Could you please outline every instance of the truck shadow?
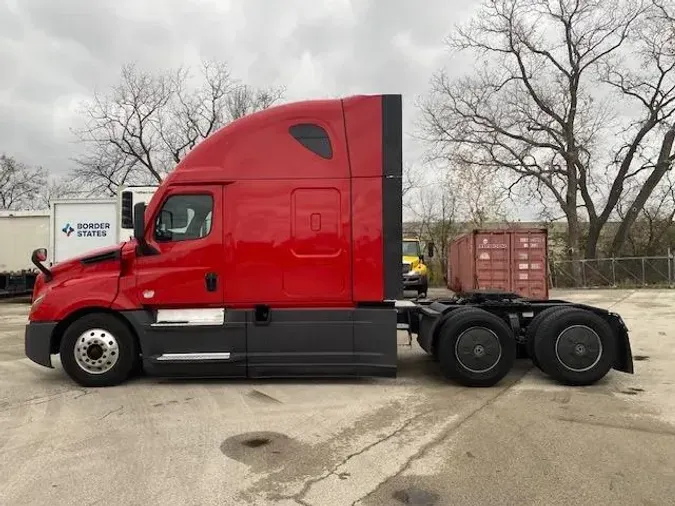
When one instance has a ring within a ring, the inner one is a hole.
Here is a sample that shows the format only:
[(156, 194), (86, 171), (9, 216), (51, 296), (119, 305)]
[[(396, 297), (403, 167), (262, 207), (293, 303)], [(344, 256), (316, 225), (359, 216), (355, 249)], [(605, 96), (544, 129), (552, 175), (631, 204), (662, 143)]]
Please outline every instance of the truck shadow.
[[(127, 381), (128, 385), (140, 383), (150, 385), (154, 384), (161, 385), (173, 384), (196, 385), (202, 384), (243, 385), (257, 386), (274, 384), (285, 385), (333, 385), (337, 386), (382, 385), (426, 385), (431, 386), (456, 385), (442, 374), (439, 363), (414, 345), (411, 349), (406, 345), (402, 345), (398, 359), (396, 377), (298, 377), (270, 378), (202, 378), (149, 376), (143, 371), (138, 372)], [(71, 382), (58, 360), (54, 361), (55, 368), (49, 374), (34, 378), (37, 383), (44, 386), (48, 384), (52, 386), (59, 385), (68, 386)], [(509, 375), (521, 376), (535, 368), (529, 359), (518, 359)], [(549, 383), (549, 378), (537, 370), (539, 376), (538, 381)], [(554, 380), (550, 380), (551, 384), (555, 384)]]
[[(152, 377), (142, 373), (140, 378), (136, 378), (148, 383), (165, 384), (210, 384), (259, 385), (277, 384), (290, 385), (328, 385), (347, 386), (389, 384), (411, 385), (409, 384), (436, 386), (455, 384), (444, 376), (437, 361), (423, 353), (416, 353), (410, 352), (399, 357), (396, 377), (390, 378), (366, 377), (298, 377), (276, 378), (174, 378)], [(517, 360), (509, 375), (522, 376), (535, 367), (529, 359)]]

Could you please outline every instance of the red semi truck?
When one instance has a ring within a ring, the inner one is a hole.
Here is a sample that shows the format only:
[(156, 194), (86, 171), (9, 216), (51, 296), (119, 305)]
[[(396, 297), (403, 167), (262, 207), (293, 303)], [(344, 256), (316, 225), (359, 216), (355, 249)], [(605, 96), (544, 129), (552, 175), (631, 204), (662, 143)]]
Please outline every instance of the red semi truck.
[(397, 329), (407, 329), (425, 351), (435, 356), (445, 376), (468, 386), (493, 386), (505, 376), (514, 364), (517, 343), (526, 345), (531, 358), (544, 372), (564, 383), (582, 385), (596, 382), (612, 368), (632, 374), (633, 364), (627, 329), (619, 315), (598, 308), (556, 300), (537, 301), (506, 293), (467, 293), (445, 300), (401, 301), (402, 173), (402, 108), (400, 95), (375, 95), (285, 104), (246, 116), (220, 129), (193, 149), (162, 183), (149, 202), (133, 206), (134, 239), (45, 267), (46, 249), (35, 250), (32, 260), (41, 271), (36, 281), (25, 339), (25, 354), (36, 363), (52, 368), (52, 354), (58, 354), (66, 373), (84, 387), (117, 385), (143, 369), (147, 375), (192, 377), (395, 376), (397, 369)]

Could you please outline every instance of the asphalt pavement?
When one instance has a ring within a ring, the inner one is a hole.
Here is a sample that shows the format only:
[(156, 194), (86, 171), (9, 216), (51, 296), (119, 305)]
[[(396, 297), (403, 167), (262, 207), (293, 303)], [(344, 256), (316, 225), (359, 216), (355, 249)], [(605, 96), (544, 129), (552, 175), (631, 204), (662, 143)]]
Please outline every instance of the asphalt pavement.
[(444, 381), (434, 363), (402, 333), (399, 337), (400, 365), (398, 379), (361, 380), (175, 381), (140, 378), (114, 388), (84, 389), (69, 381), (56, 359), (53, 371), (36, 365), (23, 356), (23, 332), (28, 306), (15, 304), (0, 304), (0, 504), (15, 505), (317, 505), (593, 505), (675, 504), (675, 290), (590, 291), (558, 292), (551, 295), (610, 308), (622, 315), (630, 329), (636, 370), (634, 376), (613, 371), (599, 384), (582, 388), (560, 387), (523, 359), (500, 385), (485, 389), (466, 388)]

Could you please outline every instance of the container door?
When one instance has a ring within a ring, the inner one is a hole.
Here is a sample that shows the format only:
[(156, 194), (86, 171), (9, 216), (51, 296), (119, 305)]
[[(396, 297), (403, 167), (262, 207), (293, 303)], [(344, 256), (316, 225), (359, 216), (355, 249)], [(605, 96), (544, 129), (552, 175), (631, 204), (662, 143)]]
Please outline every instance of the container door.
[(513, 231), (513, 290), (524, 297), (542, 299), (548, 299), (546, 261), (546, 234), (541, 231)]
[(474, 237), (475, 239), (475, 287), (480, 290), (512, 291), (511, 282), (511, 259), (510, 234), (499, 231), (489, 232), (477, 232)]

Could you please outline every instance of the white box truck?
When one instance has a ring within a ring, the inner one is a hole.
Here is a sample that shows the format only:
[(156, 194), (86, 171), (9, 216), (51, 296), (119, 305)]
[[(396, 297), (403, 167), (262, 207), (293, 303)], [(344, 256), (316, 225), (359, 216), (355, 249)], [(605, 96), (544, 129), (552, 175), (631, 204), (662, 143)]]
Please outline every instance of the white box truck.
[(117, 197), (98, 199), (64, 199), (54, 200), (51, 204), (51, 235), (49, 245), (49, 262), (53, 264), (97, 248), (104, 247), (126, 241), (133, 237), (133, 205), (139, 202), (148, 203), (158, 186), (129, 186), (120, 188)]
[(119, 242), (118, 202), (116, 198), (106, 199), (60, 199), (52, 201), (51, 205), (50, 222), (51, 233), (48, 254), (50, 263), (54, 264), (97, 248), (113, 245)]

